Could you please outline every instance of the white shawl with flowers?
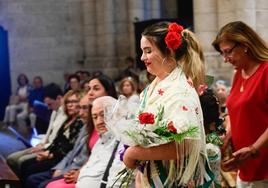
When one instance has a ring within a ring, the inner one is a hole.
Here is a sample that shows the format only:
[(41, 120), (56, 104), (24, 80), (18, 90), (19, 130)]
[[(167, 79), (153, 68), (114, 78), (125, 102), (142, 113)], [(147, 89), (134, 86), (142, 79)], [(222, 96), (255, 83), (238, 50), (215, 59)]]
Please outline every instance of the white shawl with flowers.
[[(162, 163), (169, 169), (167, 181), (166, 179), (165, 185), (175, 183), (180, 185), (187, 186), (191, 183), (195, 186), (202, 185), (204, 182), (206, 157), (205, 148), (205, 134), (203, 126), (203, 117), (198, 95), (192, 85), (188, 82), (184, 73), (179, 68), (175, 68), (166, 78), (158, 83), (156, 78), (151, 84), (141, 95), (141, 99), (140, 112), (148, 112), (153, 114), (157, 114), (160, 106), (164, 106), (165, 111), (162, 118), (172, 122), (178, 133), (186, 131), (192, 126), (198, 126), (199, 130), (198, 134), (194, 137), (184, 139), (182, 143), (178, 144), (178, 161), (166, 161)], [(147, 173), (143, 173), (142, 182), (143, 187), (149, 187), (148, 179), (146, 176)], [(152, 176), (157, 176), (157, 174), (153, 174), (153, 169), (151, 166)], [(153, 181), (158, 178), (152, 177)]]
[[(172, 160), (164, 161), (141, 161), (140, 165), (145, 163), (142, 178), (142, 187), (151, 187), (151, 182), (155, 187), (184, 186), (188, 186), (190, 182), (196, 187), (211, 179), (205, 177), (205, 165), (206, 161), (205, 136), (203, 125), (203, 117), (198, 95), (192, 85), (187, 81), (186, 77), (180, 68), (175, 68), (165, 79), (157, 83), (156, 79), (147, 87), (141, 95), (141, 103), (139, 108), (138, 117), (135, 113), (138, 108), (138, 104), (134, 103), (130, 104), (124, 97), (120, 97), (115, 107), (113, 107), (112, 113), (107, 113), (111, 110), (106, 110), (105, 117), (105, 121), (108, 128), (115, 136), (119, 140), (124, 144), (131, 146), (140, 146), (146, 148), (161, 145), (172, 141), (176, 141), (178, 157), (176, 161)], [(165, 175), (160, 175), (162, 170)], [(147, 177), (148, 173), (150, 177)]]
[[(172, 120), (176, 129), (178, 133), (187, 130), (189, 127), (194, 125), (200, 127), (200, 129), (203, 129), (203, 117), (198, 95), (195, 90), (193, 86), (188, 82), (185, 76), (180, 69), (176, 68), (170, 75), (163, 80), (157, 84), (155, 79), (151, 84), (141, 95), (141, 99), (140, 112), (148, 112), (153, 114), (157, 114), (159, 110), (159, 106), (164, 106), (165, 110), (163, 118), (167, 120)], [(199, 137), (195, 139), (200, 139)]]

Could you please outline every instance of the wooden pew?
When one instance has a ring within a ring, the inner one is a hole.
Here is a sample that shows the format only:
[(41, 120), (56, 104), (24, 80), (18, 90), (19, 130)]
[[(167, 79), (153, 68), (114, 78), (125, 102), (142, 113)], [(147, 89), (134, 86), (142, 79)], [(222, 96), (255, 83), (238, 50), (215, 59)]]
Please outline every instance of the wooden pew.
[(4, 158), (0, 155), (0, 188), (13, 187), (19, 188), (20, 186), (20, 181), (18, 177), (16, 175), (10, 168), (7, 164)]

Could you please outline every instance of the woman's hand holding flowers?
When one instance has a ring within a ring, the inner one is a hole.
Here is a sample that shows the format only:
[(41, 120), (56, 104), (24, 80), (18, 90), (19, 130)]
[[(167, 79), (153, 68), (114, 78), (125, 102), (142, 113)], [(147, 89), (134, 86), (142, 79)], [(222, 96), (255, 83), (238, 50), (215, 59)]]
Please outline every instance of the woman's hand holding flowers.
[(133, 157), (132, 152), (135, 151), (135, 147), (137, 146), (135, 146), (127, 148), (123, 156), (123, 161), (126, 166), (127, 167), (131, 169), (136, 169), (137, 167), (138, 161), (132, 157), (132, 155)]

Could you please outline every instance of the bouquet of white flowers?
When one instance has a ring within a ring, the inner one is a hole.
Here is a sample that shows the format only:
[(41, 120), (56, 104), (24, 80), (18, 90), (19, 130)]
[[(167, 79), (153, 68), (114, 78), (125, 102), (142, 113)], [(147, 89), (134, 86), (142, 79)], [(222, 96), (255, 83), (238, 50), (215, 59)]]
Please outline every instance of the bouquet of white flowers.
[(124, 144), (130, 146), (134, 146), (138, 145), (146, 148), (160, 145), (168, 143), (174, 141), (181, 142), (184, 138), (189, 137), (195, 137), (196, 133), (198, 133), (198, 127), (193, 125), (185, 130), (180, 129), (179, 132), (174, 126), (172, 121), (163, 118), (164, 110), (164, 106), (159, 106), (157, 114), (154, 114), (146, 112), (137, 112), (139, 104), (132, 103), (128, 103), (127, 99), (123, 96), (120, 96), (117, 103), (113, 108), (108, 111), (112, 113), (105, 113), (105, 121), (108, 128), (114, 134), (116, 138)]
[[(146, 148), (154, 146), (158, 146), (164, 144), (174, 141), (179, 142), (183, 141), (187, 137), (193, 138), (198, 134), (199, 129), (196, 125), (189, 126), (184, 130), (180, 129), (179, 132), (175, 127), (172, 121), (162, 118), (165, 111), (164, 106), (159, 106), (157, 114), (146, 112), (138, 112), (137, 114), (139, 104), (128, 102), (124, 96), (120, 96), (116, 105), (111, 109), (107, 109), (105, 115), (105, 121), (108, 128), (114, 135), (117, 139), (125, 145), (125, 150), (120, 153), (120, 158), (123, 159), (123, 155), (128, 146), (140, 146)], [(127, 187), (131, 176), (133, 176), (133, 170), (127, 169), (123, 169), (118, 175), (119, 179), (123, 177), (122, 183)], [(140, 161), (139, 170), (143, 170), (144, 161)]]

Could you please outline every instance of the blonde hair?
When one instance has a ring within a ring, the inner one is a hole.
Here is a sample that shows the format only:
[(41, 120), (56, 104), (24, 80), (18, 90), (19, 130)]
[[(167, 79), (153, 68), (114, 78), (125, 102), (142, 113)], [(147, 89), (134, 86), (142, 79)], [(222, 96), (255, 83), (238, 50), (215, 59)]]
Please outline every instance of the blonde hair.
[(182, 34), (183, 34), (183, 36), (187, 42), (187, 49), (184, 54), (179, 61), (181, 67), (185, 74), (193, 80), (194, 86), (196, 89), (202, 84), (204, 84), (205, 71), (204, 60), (204, 56), (202, 48), (199, 42), (195, 36), (194, 33), (189, 30), (185, 29)]
[(79, 102), (84, 95), (83, 92), (79, 90), (73, 91), (74, 90), (69, 90), (63, 97), (63, 103), (64, 111), (68, 116), (67, 110), (66, 103), (69, 97), (73, 96), (74, 95), (78, 98)]
[(244, 23), (240, 21), (234, 21), (236, 22), (231, 22), (222, 27), (219, 32), (212, 44), (215, 49), (219, 52), (221, 52), (220, 48), (219, 46), (221, 42), (226, 41), (230, 41), (236, 43), (242, 44), (248, 48), (248, 52), (247, 52), (252, 58), (261, 62), (267, 61), (268, 59), (268, 48), (266, 42), (250, 27)]
[(197, 39), (192, 32), (186, 29), (182, 30), (182, 42), (178, 49), (174, 50), (175, 57), (171, 57), (172, 51), (167, 46), (165, 42), (165, 38), (167, 34), (170, 22), (159, 22), (146, 28), (142, 34), (145, 37), (153, 44), (168, 58), (175, 58), (177, 63), (182, 69), (186, 76), (192, 79), (194, 86), (197, 90), (200, 85), (204, 83), (205, 72), (204, 61), (204, 57), (202, 49), (200, 44)]

